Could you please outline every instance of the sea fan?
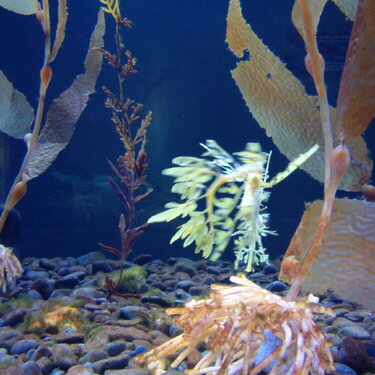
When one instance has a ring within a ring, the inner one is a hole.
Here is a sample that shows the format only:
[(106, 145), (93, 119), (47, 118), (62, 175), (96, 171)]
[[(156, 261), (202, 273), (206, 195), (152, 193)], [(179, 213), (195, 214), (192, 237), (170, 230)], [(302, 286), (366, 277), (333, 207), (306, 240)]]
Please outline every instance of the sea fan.
[[(168, 367), (175, 368), (203, 341), (207, 348), (197, 365), (187, 372), (194, 375), (207, 373), (215, 375), (226, 374), (230, 375), (241, 374), (257, 375), (266, 369), (270, 375), (287, 374), (323, 374), (334, 370), (329, 344), (324, 338), (320, 328), (316, 326), (313, 320), (313, 312), (333, 315), (333, 311), (314, 304), (316, 297), (309, 295), (308, 299), (289, 302), (282, 297), (265, 290), (243, 277), (232, 277), (231, 281), (239, 285), (233, 286), (213, 285), (210, 298), (198, 301), (193, 300), (187, 303), (185, 308), (175, 308), (167, 309), (167, 314), (179, 314), (173, 322), (183, 328), (185, 332), (149, 352), (137, 357), (136, 361), (141, 364), (147, 364), (149, 370), (156, 374), (162, 374)], [(167, 358), (178, 352), (178, 357), (167, 367)]]
[(6, 293), (7, 288), (11, 288), (15, 284), (16, 278), (21, 276), (23, 272), (22, 266), (17, 257), (14, 255), (12, 250), (0, 244), (0, 288), (3, 293)]

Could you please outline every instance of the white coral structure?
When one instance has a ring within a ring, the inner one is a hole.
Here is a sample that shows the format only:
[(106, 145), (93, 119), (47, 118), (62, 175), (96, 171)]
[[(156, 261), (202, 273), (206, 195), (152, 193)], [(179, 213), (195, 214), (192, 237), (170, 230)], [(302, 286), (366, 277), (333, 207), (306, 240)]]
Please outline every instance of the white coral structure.
[(21, 264), (17, 257), (14, 255), (12, 249), (6, 247), (0, 244), (0, 288), (3, 293), (6, 292), (8, 287), (12, 287), (15, 283), (17, 278), (21, 276), (23, 272), (23, 269)]
[(178, 367), (202, 342), (206, 349), (193, 368), (185, 372), (190, 375), (259, 375), (265, 371), (270, 375), (323, 375), (334, 371), (333, 360), (330, 350), (330, 342), (326, 341), (320, 328), (314, 322), (313, 313), (334, 315), (334, 312), (317, 304), (317, 298), (311, 295), (306, 299), (295, 301), (289, 301), (262, 288), (243, 277), (231, 277), (231, 281), (237, 285), (232, 286), (222, 285), (212, 285), (210, 297), (199, 301), (191, 300), (182, 308), (167, 309), (165, 313), (177, 315), (172, 322), (182, 328), (184, 332), (150, 351), (136, 357), (136, 363), (147, 366), (154, 375), (164, 375), (167, 369)]

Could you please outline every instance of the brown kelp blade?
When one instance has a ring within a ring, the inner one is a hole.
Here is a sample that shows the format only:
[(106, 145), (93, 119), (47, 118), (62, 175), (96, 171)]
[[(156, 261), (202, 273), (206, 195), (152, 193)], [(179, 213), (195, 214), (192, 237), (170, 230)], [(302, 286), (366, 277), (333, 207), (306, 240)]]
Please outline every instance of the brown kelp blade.
[(341, 130), (340, 138), (346, 141), (358, 136), (364, 132), (375, 115), (375, 0), (360, 0), (358, 6), (356, 17), (353, 27), (341, 80), (337, 106), (338, 114), (338, 119)]
[[(304, 0), (304, 2), (308, 6), (311, 13), (312, 21), (312, 26), (314, 31), (313, 34), (316, 34), (317, 29), (322, 12), (327, 0)], [(302, 10), (298, 0), (297, 0), (294, 5), (292, 13), (292, 20), (295, 27), (303, 38), (306, 44), (308, 43), (307, 39), (306, 30), (305, 31), (306, 26), (303, 21)]]
[(34, 118), (34, 111), (24, 95), (19, 91), (14, 88), (12, 84), (0, 70), (0, 130), (10, 136), (21, 140), (30, 130), (31, 124)]
[(99, 11), (98, 21), (94, 31), (91, 37), (89, 50), (85, 62), (85, 73), (77, 77), (71, 86), (56, 99), (53, 101), (47, 114), (46, 123), (41, 132), (34, 147), (31, 152), (25, 168), (24, 180), (29, 180), (40, 175), (50, 166), (57, 156), (59, 152), (65, 148), (74, 132), (75, 125), (87, 104), (90, 94), (94, 93), (96, 80), (101, 69), (102, 61), (102, 54), (92, 48), (95, 47), (103, 47), (103, 38), (105, 26), (103, 12)]
[[(304, 40), (307, 53), (305, 60), (305, 64), (307, 69), (313, 78), (320, 100), (320, 108), (322, 104), (321, 100), (325, 100), (326, 94), (324, 79), (323, 75), (324, 73), (324, 62), (322, 57), (319, 52), (316, 40), (316, 34), (321, 14), (325, 5), (327, 0), (295, 0), (295, 1), (292, 11), (292, 20), (293, 24)], [(327, 107), (328, 116), (329, 118), (329, 110)], [(327, 102), (324, 106), (328, 107)], [(330, 127), (330, 123), (326, 125)], [(322, 125), (324, 126), (324, 121)]]
[[(375, 308), (375, 283), (371, 282), (374, 276), (375, 262), (375, 233), (374, 229), (375, 215), (375, 202), (353, 199), (335, 199), (330, 225), (324, 239), (322, 247), (316, 260), (303, 284), (303, 288), (313, 293), (322, 293), (331, 288), (340, 295), (362, 304), (367, 308)], [(301, 221), (284, 257), (281, 274), (280, 279), (289, 282), (293, 275), (291, 274), (292, 268), (286, 269), (283, 265), (287, 264), (288, 259), (298, 261), (302, 260), (309, 248), (319, 222), (323, 201), (315, 201), (308, 205)]]
[(30, 15), (36, 13), (36, 12), (38, 8), (37, 6), (38, 2), (37, 0), (25, 0), (21, 1), (9, 0), (0, 0), (0, 6), (5, 8), (16, 13), (26, 15)]
[(333, 1), (338, 7), (346, 16), (349, 20), (354, 21), (357, 7), (358, 5), (358, 0), (333, 0)]
[[(231, 0), (229, 7), (227, 19), (227, 33), (226, 40), (231, 51), (240, 59), (235, 69), (231, 73), (248, 107), (255, 119), (272, 139), (276, 146), (289, 160), (293, 160), (300, 154), (304, 153), (315, 144), (320, 144), (320, 149), (300, 167), (314, 178), (322, 182), (323, 178), (324, 152), (323, 134), (321, 128), (321, 121), (318, 109), (318, 97), (308, 95), (303, 85), (267, 47), (260, 39), (246, 22), (243, 17), (239, 0)], [(350, 190), (359, 190), (372, 171), (372, 162), (368, 156), (368, 151), (364, 141), (360, 136), (348, 143), (352, 159), (352, 163), (349, 168), (341, 183), (340, 188)], [(336, 109), (331, 107), (331, 118), (333, 125), (334, 138), (339, 139), (339, 133), (336, 125)], [(251, 59), (243, 59), (246, 49), (250, 53)]]
[(59, 0), (58, 5), (58, 23), (56, 31), (55, 40), (53, 46), (52, 51), (49, 57), (49, 63), (50, 63), (55, 60), (56, 57), (59, 51), (65, 37), (65, 30), (68, 17), (67, 0)]

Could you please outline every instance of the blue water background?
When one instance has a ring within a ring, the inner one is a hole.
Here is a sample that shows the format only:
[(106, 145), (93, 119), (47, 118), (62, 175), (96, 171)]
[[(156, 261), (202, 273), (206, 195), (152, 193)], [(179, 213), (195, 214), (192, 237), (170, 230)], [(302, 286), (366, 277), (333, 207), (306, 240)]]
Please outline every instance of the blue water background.
[[(148, 185), (155, 191), (139, 205), (139, 219), (144, 220), (163, 209), (165, 203), (178, 198), (170, 193), (171, 179), (161, 175), (161, 170), (170, 166), (171, 158), (180, 155), (198, 155), (203, 151), (198, 144), (208, 139), (214, 139), (229, 152), (242, 151), (247, 141), (259, 142), (264, 150), (273, 152), (270, 167), (271, 176), (284, 169), (288, 162), (252, 118), (230, 73), (237, 61), (228, 49), (225, 40), (226, 15), (228, 2), (223, 0), (128, 0), (123, 2), (123, 15), (133, 20), (133, 28), (125, 31), (123, 41), (138, 59), (138, 73), (129, 79), (126, 86), (126, 95), (144, 104), (144, 112), (153, 111), (153, 120), (149, 132), (147, 148), (149, 159)], [(101, 90), (102, 84), (116, 91), (116, 77), (112, 69), (105, 65), (97, 85), (97, 93), (91, 97), (88, 106), (79, 121), (72, 141), (45, 174), (29, 183), (27, 195), (17, 207), (22, 216), (22, 256), (75, 256), (99, 250), (98, 241), (114, 246), (119, 246), (117, 226), (122, 207), (106, 181), (111, 174), (106, 158), (113, 161), (124, 151), (110, 120), (111, 114), (103, 105), (105, 97)], [(25, 94), (33, 107), (37, 106), (39, 83), (39, 71), (43, 57), (43, 37), (40, 27), (33, 16), (22, 16), (0, 9), (0, 68), (19, 90)], [(303, 61), (305, 50), (301, 39), (291, 25), (290, 16), (293, 0), (248, 1), (242, 1), (244, 15), (255, 31), (270, 48), (305, 85), (309, 94), (315, 94), (314, 86), (304, 67)], [(272, 258), (285, 251), (302, 214), (305, 203), (322, 197), (322, 186), (302, 171), (297, 171), (285, 181), (273, 188), (268, 207), (271, 228), (279, 233), (278, 237), (270, 236), (263, 240)], [(48, 93), (47, 104), (70, 85), (76, 75), (81, 73), (91, 31), (95, 24), (100, 1), (91, 0), (69, 1), (69, 18), (65, 42), (53, 66), (54, 76)], [(340, 75), (351, 26), (333, 3), (328, 2), (319, 29), (319, 43), (327, 64), (326, 80), (331, 104), (335, 105)], [(158, 257), (181, 256), (194, 257), (193, 247), (183, 249), (180, 242), (170, 247), (169, 241), (179, 222), (174, 221), (167, 224), (150, 225), (133, 250), (134, 255), (146, 252)], [(23, 142), (10, 140), (12, 150), (11, 165), (15, 174), (24, 152)], [(112, 19), (107, 16), (106, 48), (115, 54)], [(370, 149), (374, 148), (374, 128), (369, 128), (366, 137)], [(52, 22), (56, 20), (56, 3), (51, 0)], [(229, 248), (225, 255), (226, 259), (234, 259)]]

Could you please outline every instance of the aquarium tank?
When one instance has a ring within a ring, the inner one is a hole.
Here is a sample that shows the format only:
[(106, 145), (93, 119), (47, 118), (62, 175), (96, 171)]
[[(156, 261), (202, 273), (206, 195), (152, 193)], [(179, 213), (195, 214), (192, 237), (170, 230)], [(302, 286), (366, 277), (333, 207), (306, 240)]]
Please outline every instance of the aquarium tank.
[(373, 166), (375, 98), (375, 6), (373, 0), (226, 0), (197, 2), (193, 0), (0, 0), (0, 370), (7, 374), (121, 374), (131, 370), (160, 375), (171, 370), (196, 374), (369, 374), (375, 371), (375, 262), (375, 195)]

